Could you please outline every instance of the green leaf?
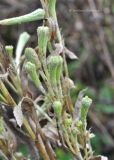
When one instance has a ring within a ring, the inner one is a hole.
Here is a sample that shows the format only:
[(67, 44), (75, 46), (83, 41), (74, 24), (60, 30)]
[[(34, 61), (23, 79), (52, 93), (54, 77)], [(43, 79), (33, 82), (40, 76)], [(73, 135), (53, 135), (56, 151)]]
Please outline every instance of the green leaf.
[(16, 53), (16, 57), (15, 61), (17, 65), (18, 66), (20, 62), (20, 58), (23, 50), (30, 37), (30, 36), (27, 32), (23, 32), (20, 36), (17, 44)]
[(45, 11), (42, 9), (38, 9), (28, 14), (22, 16), (16, 17), (11, 18), (2, 20), (0, 21), (0, 25), (12, 25), (24, 23), (34, 21), (43, 19), (45, 15)]

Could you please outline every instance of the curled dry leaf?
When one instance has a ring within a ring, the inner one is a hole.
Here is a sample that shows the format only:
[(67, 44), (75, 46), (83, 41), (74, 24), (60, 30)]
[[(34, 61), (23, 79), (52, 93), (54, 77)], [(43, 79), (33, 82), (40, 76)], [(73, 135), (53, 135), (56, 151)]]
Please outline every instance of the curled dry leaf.
[(61, 142), (59, 142), (59, 137), (58, 133), (57, 128), (49, 123), (48, 124), (44, 126), (43, 131), (45, 134), (46, 132), (46, 136), (49, 140), (51, 142), (56, 145)]
[(14, 109), (13, 113), (17, 123), (19, 127), (21, 127), (23, 123), (23, 115), (21, 106), (21, 102), (16, 106), (15, 105)]
[(78, 59), (78, 58), (75, 53), (74, 53), (65, 47), (64, 49), (65, 53), (70, 59), (74, 60)]
[[(5, 72), (9, 66), (10, 62), (9, 57), (6, 53), (4, 48), (0, 42), (0, 62), (2, 66), (3, 67), (4, 67)], [(1, 66), (0, 65), (0, 67), (1, 67)], [(3, 69), (3, 68), (2, 67), (2, 69)]]
[(56, 43), (56, 45), (55, 43), (53, 47), (54, 49), (51, 54), (58, 55), (62, 53), (63, 51), (63, 45), (59, 44), (61, 43)]

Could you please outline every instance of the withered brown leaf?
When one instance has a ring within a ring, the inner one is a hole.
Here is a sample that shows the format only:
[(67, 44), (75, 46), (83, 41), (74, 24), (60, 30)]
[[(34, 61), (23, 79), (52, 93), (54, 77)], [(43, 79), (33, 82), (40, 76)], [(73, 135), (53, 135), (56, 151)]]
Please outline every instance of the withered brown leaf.
[(9, 66), (10, 62), (10, 60), (7, 54), (6, 53), (4, 48), (2, 44), (0, 42), (0, 62), (4, 68), (5, 72)]

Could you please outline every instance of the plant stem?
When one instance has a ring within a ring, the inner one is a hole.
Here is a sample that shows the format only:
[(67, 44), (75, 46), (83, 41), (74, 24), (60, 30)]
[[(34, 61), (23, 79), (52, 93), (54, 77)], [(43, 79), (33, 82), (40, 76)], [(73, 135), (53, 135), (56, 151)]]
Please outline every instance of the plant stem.
[(57, 19), (56, 10), (56, 0), (48, 0), (48, 8), (49, 16), (50, 16), (56, 21), (57, 29), (57, 37), (59, 42), (63, 47), (62, 43), (63, 45), (62, 40), (62, 38), (59, 27)]
[(45, 146), (40, 135), (38, 133), (37, 137), (37, 141), (36, 139), (35, 144), (37, 148), (41, 154), (44, 160), (49, 160), (49, 157), (47, 152), (45, 148)]

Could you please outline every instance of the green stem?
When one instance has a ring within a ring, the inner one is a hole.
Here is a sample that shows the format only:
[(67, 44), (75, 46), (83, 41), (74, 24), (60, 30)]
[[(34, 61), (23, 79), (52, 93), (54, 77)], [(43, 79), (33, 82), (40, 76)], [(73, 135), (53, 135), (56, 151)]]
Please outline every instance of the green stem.
[(62, 39), (61, 33), (59, 27), (57, 19), (56, 10), (56, 0), (48, 0), (48, 11), (50, 16), (56, 21), (57, 29), (57, 36), (59, 43), (63, 44)]
[(17, 94), (18, 94), (18, 90), (13, 86), (15, 85), (11, 85), (13, 84), (7, 79), (5, 79), (6, 82), (13, 91)]

